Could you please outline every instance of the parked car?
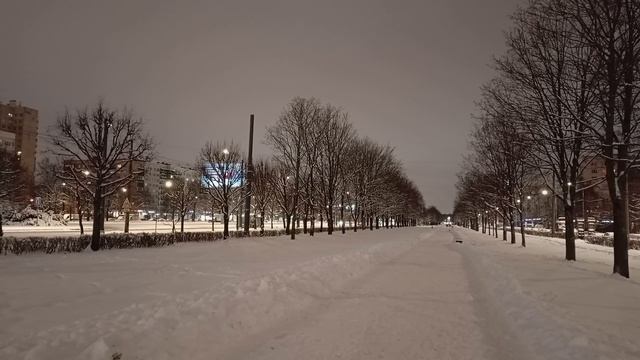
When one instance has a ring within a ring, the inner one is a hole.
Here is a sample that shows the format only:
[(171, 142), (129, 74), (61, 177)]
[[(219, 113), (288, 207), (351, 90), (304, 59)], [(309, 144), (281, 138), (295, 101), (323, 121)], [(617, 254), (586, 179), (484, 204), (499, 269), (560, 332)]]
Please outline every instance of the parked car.
[(601, 223), (597, 225), (595, 229), (596, 232), (605, 233), (613, 232), (614, 230), (614, 224), (612, 223)]

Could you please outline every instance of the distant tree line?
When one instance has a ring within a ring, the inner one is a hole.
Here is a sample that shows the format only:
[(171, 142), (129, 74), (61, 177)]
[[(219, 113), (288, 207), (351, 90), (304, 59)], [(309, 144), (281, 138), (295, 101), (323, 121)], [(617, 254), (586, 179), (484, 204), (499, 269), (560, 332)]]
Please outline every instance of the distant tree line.
[(511, 242), (515, 244), (516, 222), (520, 218), (521, 244), (525, 245), (522, 210), (526, 199), (544, 186), (561, 205), (566, 223), (565, 238), (565, 256), (567, 260), (576, 260), (574, 223), (578, 194), (597, 184), (583, 181), (583, 171), (595, 158), (604, 159), (606, 172), (601, 181), (607, 183), (614, 225), (614, 253), (613, 272), (629, 277), (628, 253), (630, 196), (628, 185), (629, 173), (638, 165), (640, 129), (639, 103), (640, 99), (640, 2), (633, 0), (537, 0), (513, 14), (513, 26), (506, 34), (507, 52), (494, 60), (495, 77), (483, 86), (476, 127), (472, 134), (471, 153), (465, 160), (458, 182), (458, 193), (455, 205), (455, 219), (478, 228), (495, 228), (498, 217), (511, 227)]
[[(345, 111), (330, 104), (323, 104), (312, 98), (295, 98), (284, 107), (275, 125), (268, 128), (265, 140), (273, 149), (274, 157), (259, 159), (250, 164), (238, 145), (232, 141), (209, 141), (201, 149), (193, 166), (173, 175), (160, 192), (162, 199), (150, 199), (146, 193), (132, 197), (130, 185), (143, 171), (131, 164), (151, 161), (156, 147), (145, 131), (143, 119), (136, 119), (131, 111), (110, 109), (100, 102), (94, 108), (66, 111), (59, 117), (51, 135), (54, 156), (40, 161), (38, 193), (43, 210), (59, 213), (67, 211), (78, 215), (81, 232), (84, 232), (83, 217), (93, 219), (91, 249), (98, 250), (105, 219), (110, 208), (122, 209), (124, 202), (136, 209), (161, 203), (171, 210), (174, 229), (179, 221), (182, 234), (186, 216), (191, 212), (195, 221), (196, 209), (222, 214), (223, 238), (229, 236), (229, 223), (233, 214), (239, 214), (246, 199), (250, 198), (253, 227), (265, 232), (265, 219), (270, 218), (272, 229), (274, 217), (281, 217), (287, 234), (293, 239), (297, 232), (315, 234), (317, 224), (331, 235), (337, 228), (344, 233), (349, 223), (353, 230), (413, 226), (424, 220), (427, 213), (422, 196), (417, 188), (406, 176), (392, 148), (358, 136)], [(11, 160), (1, 157), (0, 184), (12, 184), (20, 169), (10, 166)], [(10, 186), (1, 186), (0, 198), (11, 192)], [(215, 231), (215, 219), (210, 224)], [(249, 193), (248, 180), (252, 185)]]

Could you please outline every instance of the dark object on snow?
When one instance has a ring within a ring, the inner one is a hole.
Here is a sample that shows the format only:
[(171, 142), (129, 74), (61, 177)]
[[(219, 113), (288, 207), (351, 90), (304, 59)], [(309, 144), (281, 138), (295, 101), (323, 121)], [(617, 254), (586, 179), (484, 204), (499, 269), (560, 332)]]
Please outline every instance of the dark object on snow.
[(456, 243), (463, 243), (463, 241), (461, 240), (455, 240)]

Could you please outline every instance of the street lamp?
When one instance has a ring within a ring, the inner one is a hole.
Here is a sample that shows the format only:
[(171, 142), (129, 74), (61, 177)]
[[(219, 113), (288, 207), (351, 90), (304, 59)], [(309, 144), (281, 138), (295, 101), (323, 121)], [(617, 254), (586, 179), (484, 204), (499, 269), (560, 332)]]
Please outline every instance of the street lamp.
[[(162, 193), (162, 189), (161, 187), (158, 191), (158, 195), (156, 212), (155, 217), (155, 228), (154, 232), (157, 233), (158, 217), (159, 213), (160, 203)], [(172, 180), (167, 180), (164, 185), (167, 189), (171, 188), (173, 184)]]
[[(553, 215), (552, 218), (554, 218), (550, 221), (550, 225), (552, 233), (552, 235), (555, 229), (555, 222), (556, 220)], [(549, 191), (547, 189), (543, 189), (541, 192), (542, 195), (545, 196), (549, 195)], [(552, 208), (552, 212), (553, 214), (553, 210)]]
[(225, 155), (229, 155), (229, 150), (226, 148), (225, 147), (222, 151), (223, 154)]
[(90, 172), (88, 170), (84, 170), (82, 173), (86, 176), (89, 176)]

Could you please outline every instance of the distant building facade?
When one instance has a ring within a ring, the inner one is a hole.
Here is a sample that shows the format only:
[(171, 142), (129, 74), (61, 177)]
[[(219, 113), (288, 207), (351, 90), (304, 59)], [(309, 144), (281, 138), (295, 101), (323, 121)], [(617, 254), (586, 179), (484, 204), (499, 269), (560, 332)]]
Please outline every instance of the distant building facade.
[[(11, 100), (6, 104), (0, 102), (0, 142), (0, 146), (6, 146), (13, 149), (20, 160), (21, 166), (25, 169), (28, 179), (33, 182), (36, 166), (36, 158), (38, 142), (38, 129), (39, 125), (38, 110), (24, 106), (15, 100)], [(12, 140), (7, 133), (13, 134)]]
[(186, 164), (172, 163), (164, 161), (152, 161), (145, 164), (145, 174), (144, 181), (147, 189), (153, 198), (158, 198), (164, 190), (167, 181), (179, 176), (180, 177), (199, 179), (198, 173)]
[[(601, 220), (612, 218), (612, 204), (610, 199), (608, 185), (605, 179), (606, 174), (605, 159), (601, 157), (596, 157), (586, 166), (582, 174), (583, 182), (580, 187), (585, 187), (592, 186), (578, 195), (578, 199), (582, 200), (582, 204), (578, 204), (578, 213), (582, 215), (579, 211), (583, 210), (586, 216), (594, 217)], [(636, 198), (640, 197), (640, 171), (635, 168), (630, 168), (628, 175), (628, 191), (631, 202)]]
[(0, 150), (11, 154), (16, 154), (15, 145), (15, 134), (7, 131), (0, 130)]

